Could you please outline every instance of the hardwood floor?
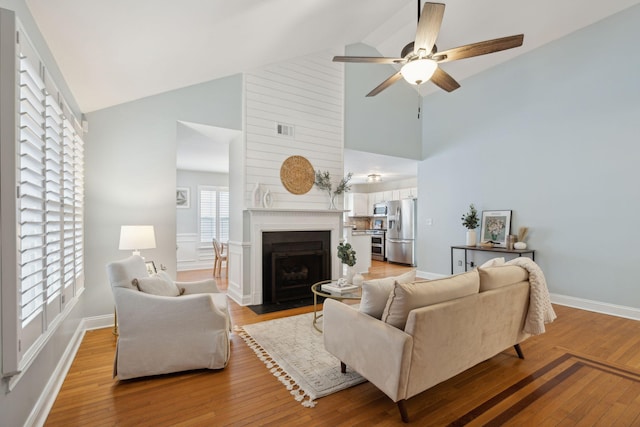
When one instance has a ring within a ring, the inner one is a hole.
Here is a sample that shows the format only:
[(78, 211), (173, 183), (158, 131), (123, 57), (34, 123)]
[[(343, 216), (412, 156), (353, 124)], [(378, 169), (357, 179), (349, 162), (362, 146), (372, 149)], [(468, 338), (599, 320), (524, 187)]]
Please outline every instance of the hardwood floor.
[[(557, 426), (640, 426), (640, 322), (554, 305), (559, 318), (547, 328), (547, 333), (527, 340), (521, 345), (526, 359), (520, 361), (510, 349), (410, 399), (407, 404), (412, 426), (466, 425)], [(216, 371), (203, 370), (121, 382), (111, 377), (116, 339), (109, 328), (87, 332), (76, 357), (46, 422), (46, 426), (164, 426), (169, 425), (192, 426), (304, 425), (313, 426), (403, 426), (394, 402), (368, 382), (320, 399), (315, 408), (305, 408), (299, 404), (237, 335), (232, 335), (232, 353), (230, 363), (225, 369)], [(261, 316), (230, 301), (233, 324), (241, 325), (311, 311), (311, 306)], [(369, 277), (383, 277), (400, 273), (407, 268), (375, 261)], [(179, 275), (181, 281), (211, 276), (211, 269)], [(219, 287), (226, 290), (226, 280), (219, 280)]]

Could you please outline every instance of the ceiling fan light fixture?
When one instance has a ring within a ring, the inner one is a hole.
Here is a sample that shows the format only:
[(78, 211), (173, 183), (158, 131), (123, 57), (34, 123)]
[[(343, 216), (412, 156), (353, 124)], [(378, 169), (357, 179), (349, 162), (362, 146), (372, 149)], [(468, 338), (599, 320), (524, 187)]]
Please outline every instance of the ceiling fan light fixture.
[(437, 63), (431, 59), (423, 58), (425, 59), (417, 59), (409, 62), (401, 68), (401, 73), (404, 79), (409, 83), (413, 85), (419, 85), (431, 79), (437, 67)]

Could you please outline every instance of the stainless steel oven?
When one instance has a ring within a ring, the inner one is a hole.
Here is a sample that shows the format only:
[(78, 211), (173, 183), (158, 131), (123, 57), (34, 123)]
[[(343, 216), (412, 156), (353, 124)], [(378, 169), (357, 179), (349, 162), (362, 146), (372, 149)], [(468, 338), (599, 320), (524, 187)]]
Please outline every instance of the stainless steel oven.
[(372, 230), (368, 232), (371, 234), (371, 258), (375, 260), (384, 261), (385, 259), (385, 230)]

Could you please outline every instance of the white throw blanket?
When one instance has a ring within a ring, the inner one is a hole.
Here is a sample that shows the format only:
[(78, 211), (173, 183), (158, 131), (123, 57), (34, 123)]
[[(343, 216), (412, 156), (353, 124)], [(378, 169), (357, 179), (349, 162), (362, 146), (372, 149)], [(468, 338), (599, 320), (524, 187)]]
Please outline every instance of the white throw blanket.
[(553, 322), (557, 317), (552, 306), (545, 278), (543, 273), (539, 266), (531, 259), (527, 257), (519, 257), (507, 262), (506, 264), (519, 266), (527, 270), (529, 274), (530, 290), (530, 301), (523, 331), (532, 335), (538, 335), (545, 332), (545, 324)]

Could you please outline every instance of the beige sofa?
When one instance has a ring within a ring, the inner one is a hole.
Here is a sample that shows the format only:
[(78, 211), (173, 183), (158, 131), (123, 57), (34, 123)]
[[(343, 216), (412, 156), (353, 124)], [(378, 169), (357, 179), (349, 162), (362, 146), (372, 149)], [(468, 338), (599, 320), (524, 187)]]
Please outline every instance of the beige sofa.
[[(438, 280), (407, 283), (385, 283), (363, 284), (363, 303), (366, 307), (356, 308), (331, 299), (324, 302), (324, 347), (340, 360), (343, 373), (347, 366), (362, 375), (397, 403), (403, 421), (408, 422), (405, 400), (513, 346), (522, 359), (519, 343), (531, 336), (523, 330), (528, 311), (530, 296), (529, 272), (520, 266), (510, 265), (480, 269)], [(372, 292), (390, 290), (381, 317), (376, 318), (381, 308), (371, 307)], [(549, 318), (556, 318), (548, 302)]]

